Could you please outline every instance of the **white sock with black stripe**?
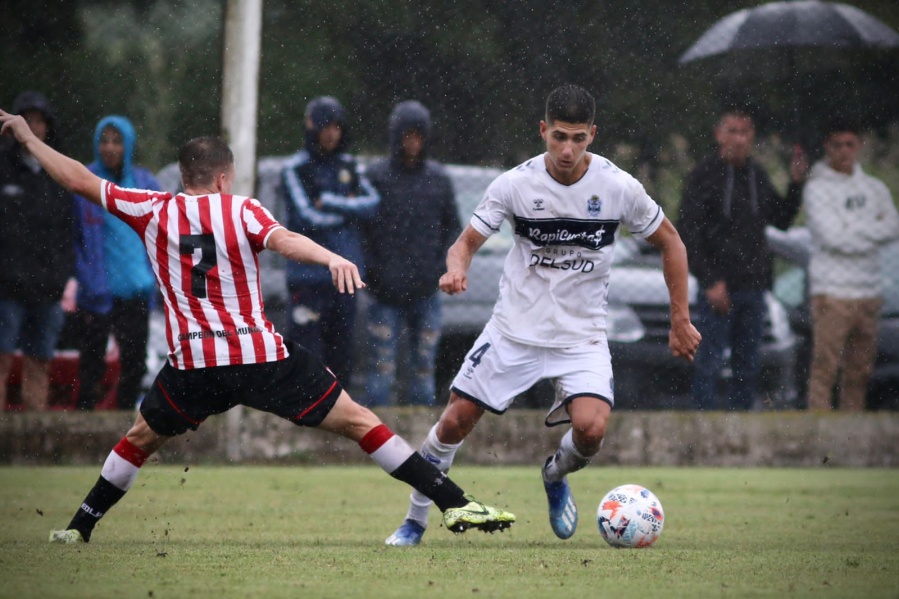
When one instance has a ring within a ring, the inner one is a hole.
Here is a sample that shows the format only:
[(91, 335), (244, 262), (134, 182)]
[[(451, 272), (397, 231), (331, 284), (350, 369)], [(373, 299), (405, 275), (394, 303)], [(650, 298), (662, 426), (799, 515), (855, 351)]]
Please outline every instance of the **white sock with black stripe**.
[(384, 424), (380, 424), (367, 433), (359, 443), (360, 447), (391, 476), (408, 484), (414, 488), (416, 493), (425, 498), (427, 502), (433, 501), (443, 511), (451, 507), (458, 507), (466, 504), (463, 491), (450, 479), (432, 463), (413, 450), (402, 438), (396, 435)]
[(563, 437), (559, 447), (552, 458), (546, 465), (543, 470), (543, 477), (546, 482), (559, 482), (568, 474), (579, 470), (587, 466), (592, 460), (593, 456), (585, 456), (580, 453), (575, 446), (573, 439), (573, 432), (570, 428)]
[(79, 531), (86, 542), (90, 540), (92, 532), (97, 523), (126, 493), (134, 483), (142, 466), (149, 456), (145, 451), (129, 442), (127, 438), (123, 438), (113, 449), (104, 464), (99, 478), (72, 519), (68, 527)]
[[(436, 434), (437, 423), (430, 430), (428, 435), (419, 452), (426, 460), (433, 464), (443, 473), (448, 472), (454, 460), (455, 454), (463, 443), (453, 444), (445, 444), (439, 441)], [(418, 491), (413, 491), (410, 496), (410, 504), (406, 519), (413, 520), (426, 529), (431, 501)]]

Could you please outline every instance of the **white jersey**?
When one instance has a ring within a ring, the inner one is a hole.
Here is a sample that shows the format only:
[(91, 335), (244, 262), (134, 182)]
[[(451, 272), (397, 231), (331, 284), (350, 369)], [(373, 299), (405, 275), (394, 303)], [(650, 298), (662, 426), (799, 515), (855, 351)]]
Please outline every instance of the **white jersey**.
[(580, 180), (570, 185), (561, 184), (550, 176), (545, 165), (545, 155), (540, 155), (501, 175), (490, 185), (471, 219), (471, 226), (485, 237), (496, 233), (505, 219), (512, 225), (514, 244), (506, 258), (498, 298), (491, 320), (504, 335), (520, 343), (549, 347), (569, 347), (605, 337), (609, 278), (615, 244), (621, 223), (636, 237), (645, 238), (655, 232), (664, 220), (664, 214), (636, 179), (599, 155), (592, 154), (588, 170)]
[(803, 202), (812, 242), (809, 269), (810, 295), (828, 295), (842, 299), (859, 299), (879, 297), (882, 292), (880, 247), (899, 237), (899, 216), (889, 190), (881, 181), (865, 173), (859, 164), (854, 164), (851, 175), (837, 172), (821, 160), (811, 170), (808, 181), (803, 190)]

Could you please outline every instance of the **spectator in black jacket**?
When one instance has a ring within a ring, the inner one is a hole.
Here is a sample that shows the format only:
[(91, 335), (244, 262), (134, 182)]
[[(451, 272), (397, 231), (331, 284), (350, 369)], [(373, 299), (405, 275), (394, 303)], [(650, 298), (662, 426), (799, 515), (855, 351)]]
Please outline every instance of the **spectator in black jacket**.
[[(719, 151), (700, 162), (687, 178), (683, 192), (678, 228), (688, 251), (690, 269), (699, 282), (697, 327), (703, 339), (695, 358), (693, 398), (700, 409), (750, 410), (755, 399), (760, 362), (759, 353), (767, 311), (764, 296), (772, 284), (771, 261), (764, 232), (768, 223), (784, 230), (790, 225), (800, 205), (802, 187), (808, 166), (801, 149), (796, 148), (790, 170), (792, 180), (785, 199), (775, 190), (763, 166), (751, 158), (755, 132), (752, 118), (742, 111), (727, 111), (720, 118), (714, 130)], [(728, 346), (731, 350), (732, 377), (726, 404), (717, 395), (717, 385), (725, 360), (725, 350)]]
[(397, 343), (402, 327), (407, 328), (409, 344), (409, 378), (405, 403), (413, 405), (435, 405), (434, 365), (441, 325), (438, 279), (443, 271), (446, 252), (461, 231), (452, 184), (444, 169), (436, 162), (426, 158), (431, 126), (430, 112), (418, 101), (404, 101), (395, 106), (389, 121), (389, 138), (390, 156), (373, 164), (366, 173), (382, 198), (376, 217), (364, 225), (368, 290), (372, 297), (367, 320), (370, 354), (366, 388), (368, 406), (388, 405), (395, 380), (397, 357)]
[[(335, 97), (321, 96), (309, 101), (305, 114), (305, 140), (303, 149), (289, 158), (282, 169), (282, 196), (285, 208), (287, 228), (306, 236), (357, 265), (362, 277), (366, 279), (360, 230), (361, 224), (375, 213), (379, 200), (378, 195), (365, 177), (361, 176), (358, 161), (346, 151), (351, 143), (346, 111)], [(288, 261), (286, 275), (289, 298), (286, 338), (322, 357), (327, 366), (342, 380), (351, 381), (354, 370), (352, 343), (355, 328), (356, 302), (354, 294), (341, 294), (334, 286), (330, 273), (312, 265)]]
[[(73, 197), (52, 179), (24, 147), (14, 141), (0, 150), (0, 411), (6, 407), (7, 383), (16, 349), (21, 349), (23, 356), (21, 393), (23, 409), (40, 410), (47, 407), (49, 387), (49, 366), (64, 319), (61, 301), (66, 296), (68, 310), (74, 310), (75, 286), (74, 282)], [(13, 112), (23, 116), (36, 136), (51, 146), (56, 146), (56, 124), (53, 111), (45, 96), (37, 92), (23, 92), (14, 100)]]

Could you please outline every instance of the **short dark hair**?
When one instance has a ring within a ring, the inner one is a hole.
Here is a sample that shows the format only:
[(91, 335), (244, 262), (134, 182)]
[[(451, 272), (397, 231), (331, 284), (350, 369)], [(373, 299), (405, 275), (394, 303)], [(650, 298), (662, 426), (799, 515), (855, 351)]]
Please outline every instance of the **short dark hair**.
[(823, 132), (823, 138), (825, 141), (835, 134), (842, 133), (851, 133), (859, 137), (861, 136), (861, 126), (859, 122), (849, 117), (843, 116), (835, 116), (828, 121), (825, 126)]
[(595, 102), (593, 97), (585, 88), (572, 84), (567, 84), (554, 89), (546, 99), (545, 121), (550, 124), (558, 120), (570, 123), (585, 123), (589, 125), (593, 125), (595, 114)]
[(182, 146), (178, 154), (179, 164), (183, 185), (189, 187), (207, 184), (213, 181), (217, 175), (228, 170), (234, 161), (233, 154), (231, 150), (223, 140), (214, 136), (206, 136), (192, 139)]
[(748, 107), (739, 105), (727, 105), (720, 112), (717, 125), (723, 123), (724, 119), (730, 117), (741, 119), (747, 119), (754, 124), (755, 119), (752, 112)]

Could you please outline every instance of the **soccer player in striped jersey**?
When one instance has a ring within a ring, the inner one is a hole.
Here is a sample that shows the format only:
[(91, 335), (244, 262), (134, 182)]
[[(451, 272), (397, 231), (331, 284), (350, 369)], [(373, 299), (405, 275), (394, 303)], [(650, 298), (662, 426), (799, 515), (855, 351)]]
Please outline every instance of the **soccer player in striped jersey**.
[[(544, 464), (543, 481), (548, 500), (550, 526), (558, 538), (567, 539), (574, 534), (579, 518), (566, 475), (584, 468), (599, 451), (614, 401), (611, 361), (606, 334), (607, 296), (615, 243), (621, 225), (661, 250), (671, 305), (670, 351), (691, 361), (701, 338), (690, 321), (687, 293), (687, 254), (677, 232), (640, 183), (606, 159), (586, 151), (596, 133), (594, 99), (584, 88), (567, 84), (550, 93), (540, 131), (546, 145), (546, 152), (499, 176), (486, 191), (469, 224), (446, 254), (447, 271), (439, 280), (440, 289), (450, 295), (467, 290), (467, 271), (475, 253), (505, 220), (512, 225), (515, 241), (506, 259), (498, 299), (491, 318), (469, 352), (453, 382), (448, 405), (421, 448), (422, 454), (447, 472), (461, 444), (486, 411), (502, 415), (517, 396), (541, 379), (553, 379), (557, 397), (545, 420), (547, 427), (571, 423), (557, 450)], [(415, 491), (405, 520), (385, 544), (397, 546), (418, 545), (424, 533), (430, 501)]]
[(254, 199), (230, 194), (234, 176), (233, 154), (226, 144), (216, 137), (197, 138), (185, 144), (178, 156), (185, 192), (175, 196), (166, 192), (124, 189), (96, 176), (81, 164), (53, 150), (35, 136), (23, 118), (0, 111), (1, 133), (12, 133), (60, 185), (101, 206), (133, 228), (143, 240), (164, 300), (169, 357), (142, 403), (134, 425), (110, 453), (97, 480), (66, 529), (50, 532), (51, 543), (87, 543), (98, 520), (127, 493), (145, 461), (171, 437), (196, 429), (208, 417), (241, 404), (278, 415), (301, 426), (314, 427), (353, 439), (385, 471), (434, 501), (444, 511), (444, 524), (455, 533), (474, 528), (490, 532), (510, 527), (516, 516), (476, 501), (383, 424), (371, 411), (353, 401), (325, 365), (301, 346), (284, 341), (263, 314), (257, 254), (267, 248), (289, 259), (328, 267), (336, 289), (351, 294), (365, 286), (354, 264), (303, 236), (285, 229)]

